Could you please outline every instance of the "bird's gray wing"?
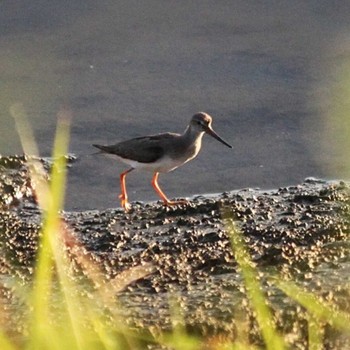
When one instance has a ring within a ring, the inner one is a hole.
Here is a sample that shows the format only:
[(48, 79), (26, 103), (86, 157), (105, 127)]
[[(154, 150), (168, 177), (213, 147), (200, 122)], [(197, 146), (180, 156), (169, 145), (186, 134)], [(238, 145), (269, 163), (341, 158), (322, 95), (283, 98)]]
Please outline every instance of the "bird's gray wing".
[(136, 138), (121, 142), (114, 145), (106, 146), (98, 145), (94, 144), (93, 146), (105, 152), (110, 154), (114, 154), (120, 157), (125, 158), (144, 163), (149, 163), (154, 162), (161, 158), (164, 154), (164, 149), (163, 145), (165, 140), (174, 137), (174, 134), (166, 133), (168, 134), (163, 134)]

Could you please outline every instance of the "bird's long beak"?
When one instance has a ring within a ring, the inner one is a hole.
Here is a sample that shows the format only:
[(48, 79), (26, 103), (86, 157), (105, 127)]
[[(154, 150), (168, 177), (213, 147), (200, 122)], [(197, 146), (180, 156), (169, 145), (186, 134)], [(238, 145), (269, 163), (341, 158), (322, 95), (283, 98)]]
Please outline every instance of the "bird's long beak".
[(205, 132), (222, 143), (227, 146), (227, 147), (232, 148), (232, 146), (222, 139), (209, 125), (205, 130)]

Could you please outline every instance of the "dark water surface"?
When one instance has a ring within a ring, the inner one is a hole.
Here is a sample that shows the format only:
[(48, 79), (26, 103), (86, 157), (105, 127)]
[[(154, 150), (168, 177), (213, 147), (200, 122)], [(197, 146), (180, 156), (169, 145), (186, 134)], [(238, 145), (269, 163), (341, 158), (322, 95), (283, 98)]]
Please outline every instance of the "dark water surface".
[[(206, 138), (202, 152), (197, 159), (177, 171), (161, 177), (160, 182), (169, 196), (186, 196), (197, 193), (211, 193), (245, 187), (275, 188), (282, 185), (298, 183), (308, 176), (335, 178), (349, 178), (348, 156), (346, 152), (348, 126), (345, 122), (347, 93), (342, 87), (347, 76), (350, 48), (350, 2), (346, 1), (235, 1), (167, 2), (151, 0), (146, 2), (132, 1), (15, 1), (1, 2), (0, 7), (0, 117), (0, 154), (10, 155), (22, 152), (9, 109), (14, 102), (22, 102), (33, 126), (42, 155), (50, 155), (57, 113), (63, 108), (69, 108), (73, 114), (70, 151), (80, 157), (70, 170), (66, 209), (92, 209), (118, 206), (119, 174), (126, 167), (111, 160), (88, 155), (93, 152), (91, 143), (112, 143), (132, 137), (166, 131), (182, 132), (193, 113), (203, 109), (214, 117), (214, 129), (234, 147), (231, 151), (214, 140)], [(132, 173), (128, 180), (130, 200), (155, 200), (156, 196), (149, 182), (152, 175)]]

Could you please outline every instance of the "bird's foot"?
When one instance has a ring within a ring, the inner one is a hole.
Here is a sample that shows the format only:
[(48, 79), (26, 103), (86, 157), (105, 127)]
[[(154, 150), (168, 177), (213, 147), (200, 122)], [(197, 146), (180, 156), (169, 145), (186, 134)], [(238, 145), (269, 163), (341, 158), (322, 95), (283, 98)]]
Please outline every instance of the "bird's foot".
[(189, 201), (182, 199), (184, 200), (164, 200), (164, 205), (167, 206), (184, 205), (190, 204), (189, 203)]
[(128, 199), (125, 195), (121, 194), (120, 196), (119, 194), (119, 197), (121, 201), (121, 206), (124, 208), (125, 212), (129, 212), (131, 210), (131, 206), (129, 202), (128, 203)]

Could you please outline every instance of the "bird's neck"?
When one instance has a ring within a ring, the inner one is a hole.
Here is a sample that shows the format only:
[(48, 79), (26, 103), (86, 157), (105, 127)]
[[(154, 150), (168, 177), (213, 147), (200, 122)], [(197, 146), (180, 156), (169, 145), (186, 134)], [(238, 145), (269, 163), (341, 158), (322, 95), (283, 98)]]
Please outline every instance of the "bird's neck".
[(184, 130), (183, 137), (186, 142), (186, 143), (190, 144), (201, 143), (201, 142), (204, 132), (202, 131), (195, 130), (189, 126)]

